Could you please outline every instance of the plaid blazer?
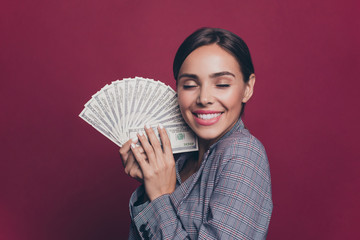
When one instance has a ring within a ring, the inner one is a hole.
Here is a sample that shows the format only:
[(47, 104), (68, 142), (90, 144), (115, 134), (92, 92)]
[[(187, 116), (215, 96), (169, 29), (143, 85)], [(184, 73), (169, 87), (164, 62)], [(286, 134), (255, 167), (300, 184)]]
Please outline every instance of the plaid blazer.
[(266, 237), (273, 206), (271, 196), (271, 183), (269, 167), (266, 153), (262, 144), (244, 128), (243, 122), (240, 118), (232, 129), (223, 136), (220, 140), (213, 144), (205, 154), (200, 169), (182, 184), (179, 173), (184, 163), (191, 153), (181, 154), (176, 161), (176, 167), (177, 183), (175, 191), (171, 194), (163, 195), (151, 202), (136, 205), (137, 200), (144, 194), (144, 187), (140, 186), (132, 195), (129, 202), (131, 221), (129, 239), (256, 239), (265, 239)]

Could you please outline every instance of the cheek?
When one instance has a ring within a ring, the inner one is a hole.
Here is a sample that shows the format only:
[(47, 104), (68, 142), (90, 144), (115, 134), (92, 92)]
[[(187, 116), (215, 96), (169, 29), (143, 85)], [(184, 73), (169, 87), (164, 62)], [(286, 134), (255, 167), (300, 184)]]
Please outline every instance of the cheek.
[(190, 116), (189, 113), (190, 115), (189, 111), (188, 111), (191, 104), (189, 100), (190, 99), (186, 97), (186, 93), (185, 95), (180, 93), (178, 93), (178, 102), (182, 116), (187, 124), (189, 124), (189, 120), (188, 122)]
[(183, 109), (191, 105), (191, 95), (187, 94), (183, 92), (179, 92), (178, 95), (178, 103), (180, 107), (180, 109)]
[(239, 111), (239, 114), (241, 109), (241, 104), (243, 97), (243, 95), (241, 91), (236, 90), (229, 93), (222, 95), (221, 101), (225, 107), (229, 110)]

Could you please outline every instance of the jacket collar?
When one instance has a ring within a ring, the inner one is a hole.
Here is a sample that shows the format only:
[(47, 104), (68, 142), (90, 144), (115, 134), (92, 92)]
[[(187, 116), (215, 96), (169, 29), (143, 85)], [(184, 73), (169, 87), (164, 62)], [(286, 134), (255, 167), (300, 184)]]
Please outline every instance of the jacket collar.
[(232, 128), (223, 136), (217, 141), (210, 146), (209, 150), (211, 151), (218, 143), (223, 141), (225, 139), (231, 135), (235, 132), (239, 131), (240, 130), (245, 128), (243, 127), (245, 127), (243, 122), (241, 118), (238, 119), (238, 120)]

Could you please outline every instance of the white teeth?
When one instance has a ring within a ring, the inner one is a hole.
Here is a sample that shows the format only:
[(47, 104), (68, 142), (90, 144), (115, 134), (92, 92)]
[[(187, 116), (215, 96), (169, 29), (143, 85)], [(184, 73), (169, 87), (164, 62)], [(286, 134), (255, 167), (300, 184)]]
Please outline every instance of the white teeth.
[(213, 114), (197, 114), (197, 117), (201, 119), (208, 120), (219, 116), (220, 115), (222, 114), (220, 113), (215, 113)]

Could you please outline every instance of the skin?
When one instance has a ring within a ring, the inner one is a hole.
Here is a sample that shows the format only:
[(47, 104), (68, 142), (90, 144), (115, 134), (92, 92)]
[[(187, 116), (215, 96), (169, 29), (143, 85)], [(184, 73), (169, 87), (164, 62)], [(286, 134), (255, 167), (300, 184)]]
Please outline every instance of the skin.
[[(183, 118), (199, 138), (199, 151), (198, 158), (188, 159), (179, 175), (183, 182), (199, 169), (204, 154), (212, 144), (218, 140), (235, 125), (240, 116), (241, 108), (241, 102), (246, 102), (252, 97), (255, 81), (255, 75), (251, 73), (248, 83), (244, 82), (240, 67), (235, 57), (217, 45), (213, 44), (196, 48), (184, 61), (180, 70), (177, 83), (178, 100)], [(158, 129), (163, 147), (163, 150), (152, 129), (145, 127), (145, 133), (138, 133), (137, 139), (128, 140), (119, 151), (127, 174), (136, 179), (144, 182), (145, 190), (150, 201), (163, 195), (172, 193), (175, 189), (176, 181), (175, 163), (170, 142), (165, 129), (159, 125)], [(141, 143), (141, 147), (134, 144), (138, 141)], [(205, 117), (200, 114), (213, 113)]]
[[(218, 140), (235, 125), (240, 116), (241, 108), (241, 102), (245, 103), (252, 97), (255, 81), (255, 75), (251, 74), (247, 83), (244, 82), (240, 66), (235, 57), (216, 44), (213, 44), (200, 47), (193, 51), (185, 60), (180, 69), (177, 83), (178, 101), (183, 118), (199, 138), (199, 156), (195, 169), (196, 172), (201, 163), (202, 157), (209, 147)], [(221, 113), (219, 120), (210, 126), (199, 124), (193, 114), (198, 111), (212, 111)]]
[[(151, 201), (165, 194), (170, 194), (175, 190), (176, 182), (175, 160), (172, 153), (171, 144), (165, 129), (161, 125), (157, 127), (163, 147), (163, 150), (153, 130), (149, 127), (145, 125), (145, 133), (141, 132), (137, 134), (138, 138), (136, 139), (132, 139), (125, 143), (119, 151), (125, 167), (125, 172), (134, 178), (143, 180), (148, 199)], [(134, 144), (138, 141), (140, 141), (142, 147), (138, 147)], [(148, 139), (146, 138), (145, 134), (147, 135)]]

